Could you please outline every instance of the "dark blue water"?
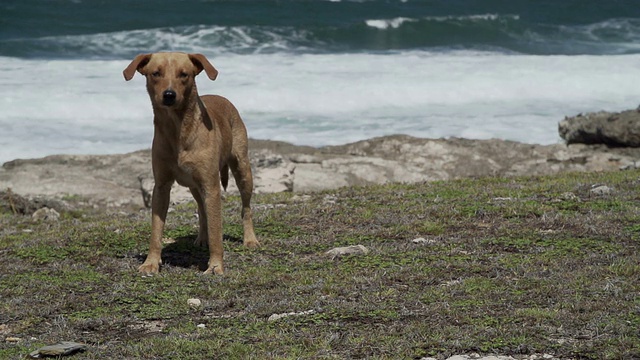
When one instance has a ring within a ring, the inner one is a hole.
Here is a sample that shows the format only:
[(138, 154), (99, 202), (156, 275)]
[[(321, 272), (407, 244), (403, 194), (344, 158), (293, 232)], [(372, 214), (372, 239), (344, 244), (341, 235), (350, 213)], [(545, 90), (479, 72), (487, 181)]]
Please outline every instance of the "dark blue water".
[(466, 49), (537, 55), (630, 54), (640, 52), (640, 2), (636, 0), (460, 0), (423, 1), (373, 0), (366, 1), (276, 0), (243, 1), (239, 0), (75, 0), (3, 0), (0, 4), (0, 56), (27, 58), (84, 58), (127, 59), (139, 52), (165, 50), (204, 51), (210, 53), (328, 53), (351, 52), (443, 51)]

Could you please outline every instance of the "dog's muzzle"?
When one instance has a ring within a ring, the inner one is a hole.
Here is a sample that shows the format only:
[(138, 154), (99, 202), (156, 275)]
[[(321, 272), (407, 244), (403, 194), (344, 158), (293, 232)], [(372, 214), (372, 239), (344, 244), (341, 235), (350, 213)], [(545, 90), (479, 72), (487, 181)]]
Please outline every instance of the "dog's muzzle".
[(175, 104), (177, 95), (175, 91), (171, 90), (167, 90), (162, 93), (163, 97), (162, 99), (163, 105), (167, 106), (171, 106)]

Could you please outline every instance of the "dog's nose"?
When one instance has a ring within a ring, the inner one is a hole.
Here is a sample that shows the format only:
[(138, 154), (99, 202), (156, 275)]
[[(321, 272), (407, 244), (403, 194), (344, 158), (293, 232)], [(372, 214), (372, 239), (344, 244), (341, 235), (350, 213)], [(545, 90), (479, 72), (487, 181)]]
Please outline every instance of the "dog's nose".
[(176, 92), (172, 90), (167, 90), (163, 92), (163, 104), (166, 106), (170, 106), (174, 104), (175, 104), (176, 98)]

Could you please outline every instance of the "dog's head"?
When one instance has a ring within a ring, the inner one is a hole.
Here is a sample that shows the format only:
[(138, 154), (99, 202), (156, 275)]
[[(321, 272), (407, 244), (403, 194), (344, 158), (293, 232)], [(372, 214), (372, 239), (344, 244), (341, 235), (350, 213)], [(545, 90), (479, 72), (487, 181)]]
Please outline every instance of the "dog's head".
[(192, 54), (168, 52), (150, 54), (141, 54), (135, 57), (123, 72), (124, 78), (128, 81), (132, 79), (136, 70), (147, 78), (147, 89), (154, 106), (176, 107), (178, 108), (182, 106), (186, 97), (190, 95), (195, 88), (195, 77), (204, 70), (211, 81), (216, 79), (218, 72), (203, 54)]

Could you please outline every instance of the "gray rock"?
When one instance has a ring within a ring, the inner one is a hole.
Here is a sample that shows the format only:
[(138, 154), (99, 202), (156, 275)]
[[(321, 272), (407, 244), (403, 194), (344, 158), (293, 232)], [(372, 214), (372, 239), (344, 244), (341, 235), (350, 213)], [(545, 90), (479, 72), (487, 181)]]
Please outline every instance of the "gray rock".
[(194, 308), (198, 308), (202, 305), (202, 301), (199, 299), (195, 298), (191, 298), (187, 300), (187, 304), (191, 307)]
[(612, 193), (613, 191), (613, 189), (605, 185), (596, 185), (589, 191), (593, 194), (598, 195), (608, 195)]
[(55, 209), (51, 209), (46, 207), (44, 207), (35, 211), (32, 215), (32, 219), (35, 221), (58, 221), (60, 217), (60, 215)]
[(354, 246), (340, 247), (329, 250), (324, 254), (334, 259), (341, 256), (348, 255), (352, 255), (367, 254), (369, 251), (365, 246), (361, 245), (352, 245)]
[(138, 177), (142, 174), (148, 174), (147, 177), (151, 177), (151, 159), (149, 151), (139, 151), (132, 153), (117, 155), (54, 155), (39, 159), (21, 160), (16, 160), (5, 163), (0, 171), (0, 189), (11, 188), (14, 192), (24, 196), (40, 196), (59, 199), (69, 195), (76, 195), (87, 199), (96, 205), (116, 206), (131, 205), (140, 207), (145, 205), (140, 194)]
[(413, 243), (416, 244), (424, 244), (429, 245), (437, 243), (437, 241), (433, 239), (427, 239), (420, 237), (421, 238), (416, 238), (410, 241)]
[(584, 115), (580, 114), (573, 117), (568, 117), (559, 123), (559, 132), (561, 137), (569, 144), (579, 143), (588, 144), (604, 144), (612, 146), (640, 147), (640, 113), (637, 109), (620, 112), (603, 112), (589, 113)]
[(71, 355), (78, 352), (85, 352), (89, 348), (86, 344), (74, 342), (67, 341), (63, 341), (57, 344), (45, 346), (37, 350), (30, 353), (29, 355), (31, 358), (54, 357), (58, 357), (62, 356)]
[(312, 315), (316, 313), (316, 310), (311, 309), (313, 310), (309, 310), (300, 312), (293, 312), (277, 314), (273, 314), (269, 316), (268, 321), (271, 322), (279, 320), (283, 318), (295, 316), (297, 316)]
[(0, 211), (5, 211), (17, 214), (27, 215), (31, 215), (39, 209), (45, 207), (59, 211), (69, 210), (66, 202), (40, 197), (28, 198), (15, 193), (10, 188), (4, 191), (0, 190)]
[[(572, 144), (534, 145), (502, 140), (434, 139), (423, 139), (402, 135), (394, 135), (338, 146), (315, 148), (293, 145), (281, 142), (250, 140), (250, 154), (253, 170), (255, 192), (309, 192), (348, 186), (355, 186), (396, 182), (406, 183), (488, 176), (550, 175), (565, 172), (609, 171), (636, 168), (636, 159), (640, 159), (640, 148), (611, 148), (605, 145)], [(71, 195), (87, 199), (92, 205), (140, 208), (149, 205), (153, 184), (150, 150), (144, 150), (120, 155), (58, 155), (37, 159), (12, 161), (4, 164), (0, 171), (0, 191), (10, 187), (15, 194), (30, 198), (39, 197), (61, 199)], [(172, 191), (172, 202), (193, 201), (188, 189), (174, 184)], [(238, 193), (232, 176), (230, 177), (227, 192)]]
[(476, 354), (474, 355), (455, 355), (448, 358), (447, 360), (515, 360), (513, 357), (509, 356), (481, 356)]

